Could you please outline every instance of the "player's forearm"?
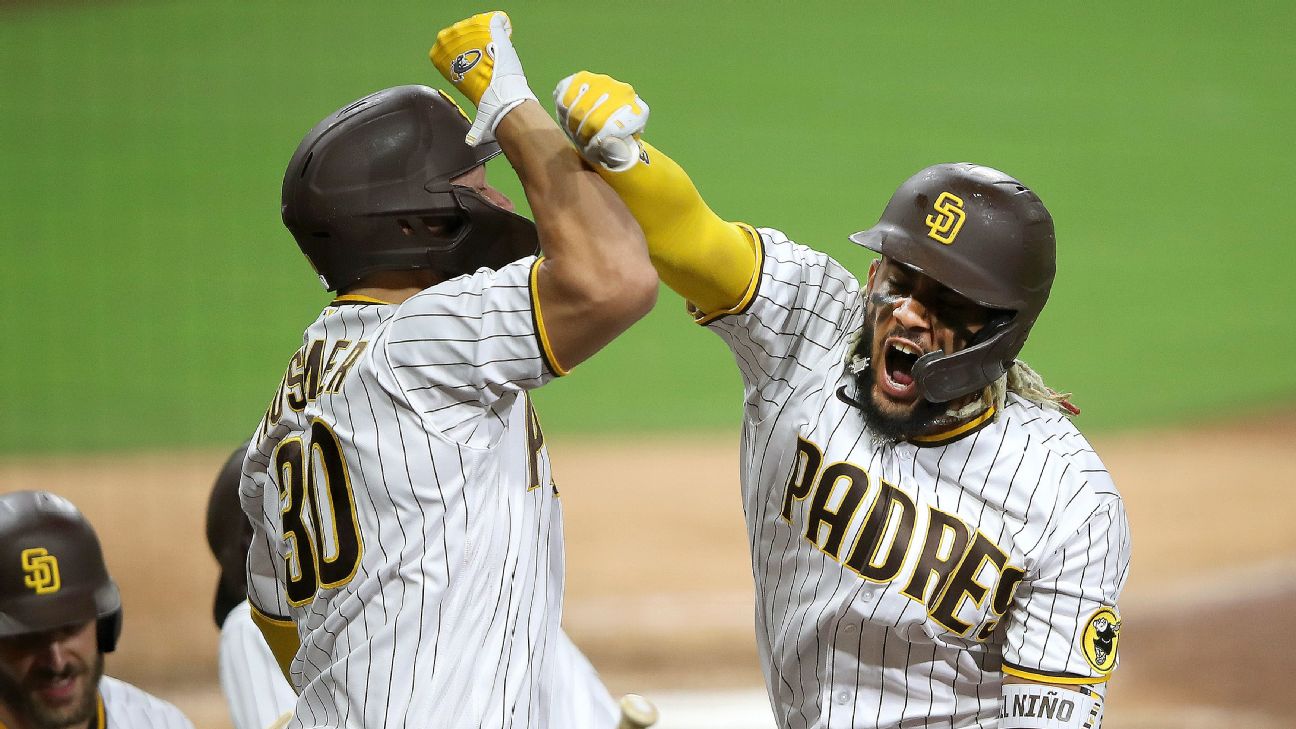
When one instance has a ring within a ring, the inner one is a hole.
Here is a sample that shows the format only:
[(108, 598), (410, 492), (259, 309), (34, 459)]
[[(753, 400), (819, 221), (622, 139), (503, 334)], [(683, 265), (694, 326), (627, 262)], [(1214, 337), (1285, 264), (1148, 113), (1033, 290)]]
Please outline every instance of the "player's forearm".
[(505, 116), (496, 130), (497, 139), (521, 181), (539, 231), (544, 258), (540, 269), (537, 290), (549, 339), (563, 367), (569, 367), (587, 358), (651, 309), (657, 293), (657, 276), (649, 262), (641, 228), (615, 193), (581, 159), (545, 111), (536, 102), (527, 102)]
[(638, 163), (625, 172), (614, 172), (596, 164), (597, 170), (622, 199), (642, 228), (647, 241), (651, 258), (663, 281), (706, 314), (730, 310), (746, 298), (756, 273), (757, 262), (755, 241), (744, 227), (723, 220), (710, 209), (687, 174), (676, 162), (642, 141), (650, 163)]

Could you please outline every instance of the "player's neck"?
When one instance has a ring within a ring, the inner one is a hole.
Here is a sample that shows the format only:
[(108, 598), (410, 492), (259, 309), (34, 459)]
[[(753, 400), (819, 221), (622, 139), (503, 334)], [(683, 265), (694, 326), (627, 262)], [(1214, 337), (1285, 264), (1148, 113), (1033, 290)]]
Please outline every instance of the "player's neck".
[(396, 288), (372, 286), (373, 287), (358, 287), (350, 289), (343, 295), (338, 298), (353, 297), (373, 300), (389, 304), (399, 304), (426, 288), (414, 286)]
[(371, 299), (391, 304), (399, 304), (442, 280), (433, 272), (425, 269), (417, 271), (387, 271), (373, 273), (361, 280), (356, 286), (348, 288), (343, 295)]

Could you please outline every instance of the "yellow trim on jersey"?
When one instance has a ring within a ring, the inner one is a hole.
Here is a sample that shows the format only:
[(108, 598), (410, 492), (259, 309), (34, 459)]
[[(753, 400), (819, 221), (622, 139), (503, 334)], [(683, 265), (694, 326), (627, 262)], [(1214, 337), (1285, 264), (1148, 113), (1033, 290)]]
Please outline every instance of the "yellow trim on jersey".
[(250, 604), (252, 621), (260, 630), (285, 677), (291, 685), (290, 669), (292, 661), (300, 647), (300, 639), (296, 625), (293, 621), (268, 615), (262, 612), (254, 605)]
[(335, 305), (339, 303), (362, 303), (373, 304), (390, 305), (393, 303), (372, 297), (356, 294), (345, 294), (336, 297), (330, 305)]
[(1111, 675), (1092, 677), (1058, 676), (1033, 672), (1009, 666), (1004, 664), (1001, 669), (1004, 674), (1041, 683), (1049, 683), (1065, 685), (1075, 685), (1094, 684), (1106, 682)]
[(542, 354), (550, 369), (559, 377), (566, 375), (568, 371), (561, 366), (554, 354), (547, 332), (541, 310), (538, 288), (538, 276), (540, 264), (545, 258), (540, 255), (532, 265), (529, 284), (533, 310), (534, 323)]
[(988, 422), (996, 413), (994, 406), (990, 406), (979, 416), (951, 430), (928, 436), (915, 436), (909, 439), (916, 443), (928, 445), (944, 443), (955, 439)]
[(622, 199), (644, 232), (652, 262), (663, 282), (686, 299), (706, 317), (740, 310), (754, 288), (759, 272), (759, 239), (748, 227), (723, 220), (709, 208), (685, 171), (676, 162), (641, 140), (642, 154), (640, 163), (623, 172), (613, 172), (600, 165), (593, 166)]

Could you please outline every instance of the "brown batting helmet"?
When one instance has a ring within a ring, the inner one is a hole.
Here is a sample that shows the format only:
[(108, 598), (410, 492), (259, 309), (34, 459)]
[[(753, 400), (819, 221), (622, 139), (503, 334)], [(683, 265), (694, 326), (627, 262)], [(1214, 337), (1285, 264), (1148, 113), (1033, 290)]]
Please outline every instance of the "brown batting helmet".
[(469, 145), (463, 140), (471, 125), (462, 111), (446, 94), (426, 86), (410, 85), (390, 88), (368, 95), (327, 116), (304, 137), (288, 165), (282, 185), (282, 219), (328, 290), (341, 289), (376, 271), (432, 269), (447, 277), (471, 272), (481, 267), (496, 268), (538, 251), (538, 234), (532, 221), (494, 205), (475, 190), (450, 182), (500, 153), (498, 144)]
[(980, 305), (1005, 313), (991, 319), (966, 348), (950, 355), (935, 351), (918, 358), (912, 374), (926, 400), (944, 402), (979, 391), (1002, 376), (1021, 350), (1031, 328), (1046, 303), (1055, 272), (1055, 238), (1052, 218), (1039, 197), (1021, 182), (998, 170), (968, 162), (928, 166), (904, 182), (892, 197), (877, 225), (850, 236), (851, 241), (913, 268)]
[(100, 652), (111, 652), (115, 647), (121, 626), (121, 602), (118, 588), (108, 573), (99, 540), (90, 524), (73, 504), (60, 496), (45, 491), (19, 491), (0, 496), (0, 638), (47, 631), (91, 620), (97, 620)]

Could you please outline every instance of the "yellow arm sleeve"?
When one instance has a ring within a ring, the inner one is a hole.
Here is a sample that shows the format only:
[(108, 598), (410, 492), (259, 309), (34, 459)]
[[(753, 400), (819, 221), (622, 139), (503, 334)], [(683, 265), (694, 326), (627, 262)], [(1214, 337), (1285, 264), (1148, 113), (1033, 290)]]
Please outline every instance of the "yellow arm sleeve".
[(612, 172), (598, 164), (594, 166), (625, 203), (645, 234), (651, 258), (663, 282), (690, 302), (702, 315), (703, 321), (744, 308), (754, 292), (759, 266), (759, 248), (755, 231), (747, 226), (722, 220), (707, 205), (686, 173), (677, 163), (645, 142), (641, 142), (648, 160), (637, 164), (625, 172)]
[(292, 621), (287, 621), (269, 616), (261, 612), (253, 605), (251, 609), (251, 616), (254, 623), (260, 630), (285, 677), (291, 686), (290, 668), (292, 661), (300, 646), (300, 640), (296, 626)]

